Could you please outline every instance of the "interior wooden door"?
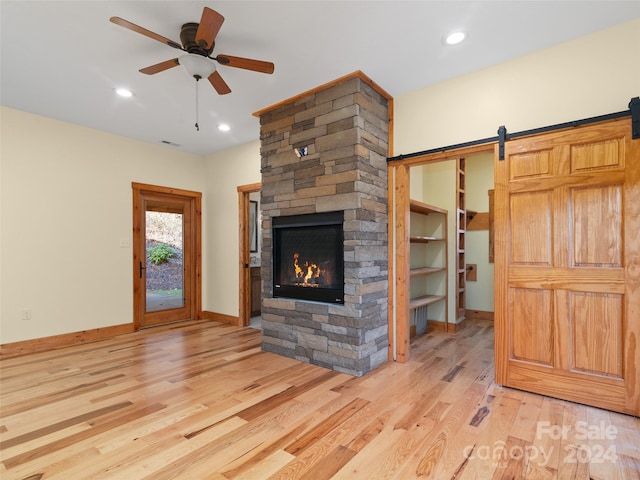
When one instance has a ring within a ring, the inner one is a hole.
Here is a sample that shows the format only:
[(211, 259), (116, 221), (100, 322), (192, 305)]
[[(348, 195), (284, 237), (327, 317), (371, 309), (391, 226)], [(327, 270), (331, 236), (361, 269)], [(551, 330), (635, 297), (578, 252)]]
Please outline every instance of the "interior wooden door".
[(495, 177), (495, 359), (497, 384), (639, 416), (640, 409), (640, 140), (632, 140), (630, 117), (505, 142), (505, 161), (496, 160)]

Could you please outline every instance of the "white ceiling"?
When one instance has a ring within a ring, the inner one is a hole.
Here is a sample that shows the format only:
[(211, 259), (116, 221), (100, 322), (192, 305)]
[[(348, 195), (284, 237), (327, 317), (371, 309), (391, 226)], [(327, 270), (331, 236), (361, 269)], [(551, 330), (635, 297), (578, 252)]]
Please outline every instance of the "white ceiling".
[[(640, 17), (640, 1), (313, 1), (166, 1), (14, 1), (0, 0), (1, 77), (0, 98), (4, 106), (155, 144), (167, 141), (177, 144), (180, 150), (203, 155), (259, 139), (259, 121), (251, 113), (360, 69), (394, 97), (427, 85), (444, 80)], [(199, 21), (204, 5), (214, 9), (226, 17), (213, 52), (275, 62), (275, 73), (269, 75), (220, 65), (219, 71), (233, 92), (221, 97), (206, 81), (199, 84), (199, 133), (196, 129), (196, 83), (179, 67), (150, 76), (139, 73), (137, 69), (179, 56), (177, 50), (109, 22), (110, 16), (118, 16), (178, 42), (181, 24)], [(468, 31), (468, 41), (450, 48), (442, 44), (442, 36), (455, 28)], [(114, 87), (126, 86), (136, 93), (130, 100), (115, 96)], [(225, 133), (218, 131), (218, 123), (228, 123), (232, 130)]]

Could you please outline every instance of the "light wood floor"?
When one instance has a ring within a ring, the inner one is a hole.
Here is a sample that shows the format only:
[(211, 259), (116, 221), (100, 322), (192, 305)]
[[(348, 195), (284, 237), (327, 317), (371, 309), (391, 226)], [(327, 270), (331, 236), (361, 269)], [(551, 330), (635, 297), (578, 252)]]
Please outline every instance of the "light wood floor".
[(260, 351), (260, 332), (204, 321), (156, 328), (103, 341), (2, 360), (0, 442), (1, 451), (0, 478), (5, 479), (155, 479), (350, 479), (417, 478), (640, 479), (640, 419), (493, 385), (493, 330), (490, 323), (477, 322), (455, 335), (434, 332), (413, 341), (411, 361), (405, 364), (389, 363), (359, 379)]

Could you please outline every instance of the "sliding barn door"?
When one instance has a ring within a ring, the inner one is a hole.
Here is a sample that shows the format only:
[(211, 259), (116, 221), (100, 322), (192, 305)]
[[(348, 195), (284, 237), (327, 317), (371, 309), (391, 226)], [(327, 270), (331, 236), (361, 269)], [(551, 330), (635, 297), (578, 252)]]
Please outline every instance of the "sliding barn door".
[(639, 416), (640, 413), (640, 140), (631, 140), (631, 119), (627, 118), (509, 141), (505, 145), (505, 160), (496, 160), (495, 213), (496, 382), (502, 385)]

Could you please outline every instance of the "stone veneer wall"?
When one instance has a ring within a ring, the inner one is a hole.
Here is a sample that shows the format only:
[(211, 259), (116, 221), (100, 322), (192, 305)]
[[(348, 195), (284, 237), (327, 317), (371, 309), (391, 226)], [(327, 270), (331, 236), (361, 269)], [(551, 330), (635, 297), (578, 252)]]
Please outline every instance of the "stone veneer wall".
[[(260, 114), (262, 170), (261, 208), (262, 218), (262, 346), (264, 350), (350, 374), (360, 376), (388, 360), (388, 331), (387, 314), (388, 292), (388, 268), (387, 159), (389, 127), (389, 101), (363, 75), (355, 75), (333, 83), (323, 89), (292, 99)], [(344, 211), (344, 226), (345, 304), (341, 305), (273, 297), (272, 278), (272, 217), (330, 211)], [(307, 156), (299, 158), (293, 148), (307, 146)]]

